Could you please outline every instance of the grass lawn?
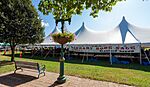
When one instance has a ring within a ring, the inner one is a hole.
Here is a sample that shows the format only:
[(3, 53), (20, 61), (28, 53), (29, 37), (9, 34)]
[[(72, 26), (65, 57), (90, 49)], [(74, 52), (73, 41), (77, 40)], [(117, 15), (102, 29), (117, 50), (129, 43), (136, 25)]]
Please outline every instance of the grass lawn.
[[(108, 81), (112, 82), (125, 84), (132, 85), (140, 87), (150, 87), (150, 66), (145, 66), (138, 64), (130, 64), (126, 65), (120, 64), (115, 64), (111, 65), (107, 62), (103, 61), (97, 62), (89, 62), (81, 63), (81, 61), (77, 60), (67, 60), (65, 64), (65, 74), (67, 75), (71, 75), (80, 77), (93, 79), (97, 80)], [(46, 66), (46, 70), (49, 72), (54, 72), (58, 73), (59, 71), (59, 62), (53, 60), (52, 58), (50, 59), (45, 60), (38, 57), (35, 57), (31, 59), (27, 58), (21, 58), (15, 57), (15, 60), (35, 62), (37, 62), (41, 64), (45, 64)], [(14, 71), (14, 66), (15, 65), (11, 64), (0, 65), (0, 74), (7, 72)], [(4, 56), (0, 55), (0, 60), (10, 60), (10, 57), (8, 56)]]

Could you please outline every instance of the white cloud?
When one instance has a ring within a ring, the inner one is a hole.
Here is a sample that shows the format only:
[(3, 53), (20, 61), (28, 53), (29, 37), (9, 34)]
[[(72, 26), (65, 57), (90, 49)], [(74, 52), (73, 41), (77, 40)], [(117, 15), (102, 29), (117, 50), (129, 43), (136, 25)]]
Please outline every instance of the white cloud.
[(42, 26), (47, 27), (50, 25), (46, 22), (45, 22), (42, 20), (41, 22)]

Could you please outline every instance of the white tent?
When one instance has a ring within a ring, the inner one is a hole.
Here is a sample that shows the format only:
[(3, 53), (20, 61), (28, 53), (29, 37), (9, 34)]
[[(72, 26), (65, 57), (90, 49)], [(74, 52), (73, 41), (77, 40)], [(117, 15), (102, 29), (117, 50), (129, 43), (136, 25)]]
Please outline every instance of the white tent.
[(123, 18), (119, 25), (112, 30), (104, 32), (102, 32), (92, 31), (92, 30), (87, 28), (84, 24), (84, 22), (82, 25), (80, 29), (75, 32), (76, 38), (77, 39), (70, 44), (119, 44), (126, 43), (124, 44), (133, 43), (150, 43), (150, 29), (147, 29), (139, 28), (129, 23), (125, 20), (125, 17), (123, 17)]
[(58, 43), (55, 43), (52, 39), (51, 34), (58, 33), (62, 32), (58, 29), (57, 25), (52, 32), (45, 38), (44, 37), (44, 41), (39, 45), (56, 45), (57, 44), (58, 46)]
[[(140, 64), (142, 63), (141, 54), (141, 44), (143, 45), (150, 46), (150, 29), (146, 29), (140, 28), (131, 24), (126, 21), (125, 17), (123, 17), (122, 21), (113, 29), (109, 31), (102, 32), (98, 31), (94, 31), (90, 29), (87, 28), (83, 22), (82, 26), (75, 32), (76, 38), (73, 42), (69, 43), (68, 45), (83, 47), (86, 45), (92, 45), (96, 44), (95, 46), (98, 44), (98, 46), (103, 45), (103, 46), (108, 45), (118, 45), (118, 46), (122, 44), (127, 44), (133, 46), (130, 44), (136, 45), (134, 50), (136, 50), (132, 52), (139, 53), (140, 53)], [(51, 35), (48, 35), (41, 44), (42, 45), (60, 45), (52, 41)], [(52, 33), (57, 33), (61, 31), (56, 27), (53, 31)], [(92, 48), (95, 49), (91, 52), (96, 52), (96, 46)], [(110, 53), (111, 55), (111, 50), (114, 51), (111, 49), (110, 48)], [(91, 49), (87, 51), (87, 52), (91, 51)], [(75, 47), (72, 49), (75, 49), (77, 51)], [(98, 49), (97, 51), (100, 52)], [(71, 49), (73, 48), (71, 47), (70, 47)], [(79, 51), (80, 53), (80, 48)], [(111, 56), (110, 57), (111, 59)]]
[[(126, 21), (125, 17), (123, 17), (123, 18), (119, 25), (113, 29), (109, 31), (102, 32), (98, 31), (93, 31), (92, 29), (88, 29), (83, 22), (82, 26), (75, 32), (76, 38), (77, 39), (70, 43), (71, 44), (119, 44), (126, 43), (124, 44), (137, 43), (141, 43), (147, 45), (149, 45), (150, 41), (150, 29), (145, 29), (137, 27), (131, 24)], [(54, 42), (53, 41), (51, 37), (51, 35), (48, 35), (41, 44), (42, 45), (43, 45), (58, 44)], [(56, 26), (55, 28), (52, 32), (52, 33), (56, 33), (61, 32)]]
[[(102, 32), (92, 31), (92, 30), (87, 28), (84, 24), (84, 22), (82, 25), (80, 29), (75, 32), (76, 37), (76, 41), (75, 39), (71, 44), (76, 45), (81, 45), (80, 47), (84, 45), (91, 44), (91, 45), (96, 44), (102, 44), (100, 45), (105, 44), (111, 45), (115, 44), (113, 45), (122, 44), (132, 44), (137, 45), (137, 47), (138, 51), (136, 51), (140, 53), (140, 64), (142, 63), (141, 54), (141, 45), (140, 47), (141, 43), (144, 47), (145, 44), (146, 46), (150, 44), (150, 29), (145, 29), (137, 27), (131, 24), (126, 21), (125, 17), (123, 17), (123, 18), (119, 25), (113, 29), (109, 31)], [(110, 58), (111, 60), (111, 56), (110, 54)], [(111, 51), (110, 52), (111, 54)]]

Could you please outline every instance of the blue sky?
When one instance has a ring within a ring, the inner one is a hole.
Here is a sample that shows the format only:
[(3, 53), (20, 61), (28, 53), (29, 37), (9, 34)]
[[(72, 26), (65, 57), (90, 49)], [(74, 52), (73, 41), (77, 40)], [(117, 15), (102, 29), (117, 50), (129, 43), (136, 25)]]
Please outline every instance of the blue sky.
[[(97, 31), (105, 31), (110, 30), (114, 28), (119, 24), (122, 19), (123, 16), (125, 16), (126, 20), (130, 23), (136, 26), (143, 28), (149, 28), (150, 30), (150, 0), (147, 0), (143, 2), (143, 0), (128, 0), (121, 2), (117, 3), (117, 5), (113, 7), (113, 8), (111, 12), (107, 12), (101, 11), (99, 12), (99, 16), (96, 18), (92, 18), (94, 17), (89, 16), (90, 11), (88, 10), (84, 10), (82, 15), (74, 15), (72, 18), (71, 25), (67, 25), (69, 24), (66, 22), (66, 26), (69, 31), (74, 32), (80, 28), (82, 24), (82, 22), (84, 22), (86, 26), (90, 29)], [(52, 31), (55, 27), (55, 21), (52, 14), (46, 15), (44, 15), (39, 11), (38, 10), (39, 16), (42, 20), (42, 25), (46, 26), (45, 27), (45, 36), (46, 36), (52, 32)], [(38, 2), (39, 4), (40, 0), (32, 0), (33, 4), (37, 10), (38, 7)], [(61, 26), (59, 25), (58, 27), (60, 28)]]

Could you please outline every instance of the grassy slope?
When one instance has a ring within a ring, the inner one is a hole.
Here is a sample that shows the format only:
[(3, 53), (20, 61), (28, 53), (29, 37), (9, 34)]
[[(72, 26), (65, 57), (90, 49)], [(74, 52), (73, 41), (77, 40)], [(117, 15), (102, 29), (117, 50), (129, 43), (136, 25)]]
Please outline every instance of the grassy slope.
[[(150, 66), (144, 66), (137, 64), (131, 64), (127, 65), (115, 64), (111, 66), (109, 63), (105, 62), (100, 62), (96, 64), (94, 63), (89, 64), (89, 63), (84, 64), (80, 64), (80, 62), (76, 63), (75, 62), (77, 61), (71, 61), (73, 62), (68, 63), (70, 62), (65, 63), (65, 74), (70, 75), (81, 77), (93, 79), (100, 80), (109, 81), (118, 83), (122, 83), (125, 84), (138, 86), (143, 87), (149, 87), (150, 85)], [(59, 72), (59, 62), (51, 61), (42, 60), (28, 59), (23, 58), (21, 59), (19, 58), (15, 58), (16, 60), (29, 61), (37, 62), (41, 64), (45, 64), (47, 69), (46, 70), (50, 72)], [(1, 66), (0, 69), (0, 74), (7, 72), (15, 70), (13, 65), (8, 65), (6, 66)], [(0, 59), (2, 60), (6, 60), (9, 58), (5, 56), (0, 56)]]

